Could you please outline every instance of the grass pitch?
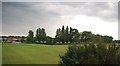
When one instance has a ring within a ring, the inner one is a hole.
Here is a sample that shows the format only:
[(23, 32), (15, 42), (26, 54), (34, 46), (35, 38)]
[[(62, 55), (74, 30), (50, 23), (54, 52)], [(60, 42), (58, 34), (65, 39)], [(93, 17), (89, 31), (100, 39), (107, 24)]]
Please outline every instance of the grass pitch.
[(3, 50), (2, 55), (2, 63), (5, 64), (58, 64), (61, 59), (60, 59), (59, 55), (61, 55), (65, 53), (68, 46), (69, 45), (50, 45), (34, 44), (13, 44), (3, 43), (2, 46), (2, 52)]

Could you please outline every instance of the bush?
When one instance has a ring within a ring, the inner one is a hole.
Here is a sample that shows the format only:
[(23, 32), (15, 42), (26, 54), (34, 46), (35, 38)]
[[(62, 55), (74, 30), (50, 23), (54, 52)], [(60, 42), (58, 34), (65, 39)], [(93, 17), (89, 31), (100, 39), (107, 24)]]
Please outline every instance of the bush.
[(120, 64), (120, 45), (114, 44), (86, 44), (84, 45), (79, 45), (69, 46), (67, 52), (66, 51), (65, 55), (61, 56), (60, 54), (60, 57), (61, 59), (60, 64), (66, 66), (73, 66), (77, 64)]

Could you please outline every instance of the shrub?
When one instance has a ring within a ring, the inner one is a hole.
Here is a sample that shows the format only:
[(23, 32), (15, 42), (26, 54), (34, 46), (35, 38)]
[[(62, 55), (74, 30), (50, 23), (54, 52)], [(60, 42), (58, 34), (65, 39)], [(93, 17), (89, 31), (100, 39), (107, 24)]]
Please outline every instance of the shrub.
[(120, 64), (120, 45), (114, 44), (87, 44), (83, 45), (79, 45), (69, 46), (67, 52), (66, 51), (65, 55), (60, 55), (61, 60), (60, 63), (61, 65), (68, 66), (73, 66), (77, 64)]

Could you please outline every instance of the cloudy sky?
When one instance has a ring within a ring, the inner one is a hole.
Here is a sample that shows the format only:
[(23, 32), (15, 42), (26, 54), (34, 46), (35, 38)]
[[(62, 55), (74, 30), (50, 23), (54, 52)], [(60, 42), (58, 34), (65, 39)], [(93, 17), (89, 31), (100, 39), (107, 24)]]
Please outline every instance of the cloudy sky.
[(118, 8), (117, 3), (107, 2), (3, 2), (2, 5), (2, 34), (5, 35), (27, 35), (27, 34), (29, 30), (33, 30), (35, 32), (37, 28), (45, 28), (46, 30), (47, 35), (54, 37), (57, 28), (61, 28), (62, 26), (63, 25), (75, 28), (79, 30), (79, 32), (86, 31), (92, 31), (92, 33), (97, 34), (113, 36), (114, 39), (118, 39)]

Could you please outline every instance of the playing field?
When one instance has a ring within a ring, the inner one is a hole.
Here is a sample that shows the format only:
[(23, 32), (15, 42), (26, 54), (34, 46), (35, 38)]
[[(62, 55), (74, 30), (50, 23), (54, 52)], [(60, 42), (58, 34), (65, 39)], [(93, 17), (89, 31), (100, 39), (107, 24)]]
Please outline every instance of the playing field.
[(2, 52), (3, 50), (2, 57), (2, 63), (5, 64), (58, 64), (60, 60), (59, 55), (64, 54), (68, 46), (69, 45), (50, 45), (34, 44), (2, 44)]

